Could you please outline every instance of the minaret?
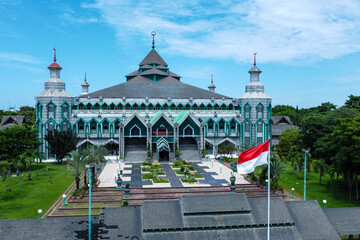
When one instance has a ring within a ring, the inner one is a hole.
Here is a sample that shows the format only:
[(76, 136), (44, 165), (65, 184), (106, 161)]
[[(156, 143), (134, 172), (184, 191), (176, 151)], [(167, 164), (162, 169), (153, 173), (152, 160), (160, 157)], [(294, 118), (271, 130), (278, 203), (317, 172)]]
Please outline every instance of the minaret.
[(209, 91), (214, 93), (215, 91), (216, 86), (214, 85), (213, 80), (213, 74), (211, 74), (211, 83), (208, 87)]
[(82, 93), (79, 95), (83, 95), (88, 94), (88, 91), (90, 86), (87, 82), (86, 77), (86, 71), (85, 73), (85, 78), (84, 83), (80, 86), (82, 86)]
[(257, 92), (264, 93), (264, 85), (259, 82), (259, 76), (262, 71), (256, 66), (256, 55), (257, 53), (255, 51), (254, 56), (254, 66), (248, 71), (250, 75), (250, 83), (246, 86), (245, 91), (247, 93)]
[(65, 83), (61, 81), (60, 76), (60, 72), (62, 69), (62, 67), (58, 64), (56, 62), (56, 48), (52, 48), (54, 49), (54, 59), (52, 64), (48, 66), (48, 68), (50, 71), (50, 79), (46, 82), (45, 83), (45, 90), (49, 89), (64, 90), (65, 90)]

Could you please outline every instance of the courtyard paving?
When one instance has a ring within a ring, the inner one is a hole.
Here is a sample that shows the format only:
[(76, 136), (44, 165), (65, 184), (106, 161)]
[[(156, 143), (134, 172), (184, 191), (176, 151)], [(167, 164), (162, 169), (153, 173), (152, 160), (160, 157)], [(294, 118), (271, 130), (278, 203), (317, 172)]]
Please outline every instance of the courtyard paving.
[[(120, 161), (115, 158), (109, 158), (104, 168), (99, 177), (100, 181), (99, 187), (115, 187), (116, 185), (115, 178), (120, 170), (123, 170), (123, 185), (129, 183), (131, 187), (135, 188), (158, 187), (172, 187), (195, 186), (193, 187), (202, 186), (225, 186), (230, 183), (229, 179), (232, 173), (232, 170), (215, 160), (211, 160), (200, 162), (193, 162), (192, 164), (197, 172), (205, 178), (194, 184), (183, 184), (180, 180), (184, 176), (177, 176), (169, 163), (161, 163), (166, 174), (165, 178), (169, 179), (170, 183), (162, 184), (154, 184), (150, 181), (142, 181), (141, 164), (139, 163), (125, 163)], [(248, 183), (241, 174), (234, 173), (236, 180), (236, 184), (248, 184)]]

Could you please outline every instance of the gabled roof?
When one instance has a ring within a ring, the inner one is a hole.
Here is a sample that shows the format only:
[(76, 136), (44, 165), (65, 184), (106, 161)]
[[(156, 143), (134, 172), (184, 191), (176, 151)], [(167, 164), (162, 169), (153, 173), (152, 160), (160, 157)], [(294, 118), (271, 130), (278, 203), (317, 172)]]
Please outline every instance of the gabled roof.
[(278, 124), (283, 120), (289, 124), (290, 125), (292, 125), (290, 118), (287, 116), (272, 116), (271, 119), (274, 125), (277, 125)]
[(158, 75), (167, 76), (168, 74), (162, 71), (155, 68), (153, 68), (151, 69), (146, 71), (140, 74), (141, 75), (143, 76), (148, 75), (152, 75), (156, 74)]
[(139, 65), (141, 66), (147, 64), (159, 64), (167, 66), (168, 65), (161, 57), (156, 51), (155, 49), (152, 49)]
[(104, 98), (119, 98), (119, 96), (130, 98), (162, 98), (166, 99), (170, 97), (171, 98), (180, 98), (180, 99), (193, 97), (199, 99), (209, 99), (213, 98), (218, 99), (223, 99), (221, 98), (229, 99), (230, 97), (215, 93), (190, 85), (183, 83), (176, 79), (171, 77), (167, 77), (155, 83), (149, 80), (142, 76), (137, 76), (132, 79), (124, 83), (120, 84), (81, 96), (86, 98), (88, 97), (98, 97), (102, 96)]

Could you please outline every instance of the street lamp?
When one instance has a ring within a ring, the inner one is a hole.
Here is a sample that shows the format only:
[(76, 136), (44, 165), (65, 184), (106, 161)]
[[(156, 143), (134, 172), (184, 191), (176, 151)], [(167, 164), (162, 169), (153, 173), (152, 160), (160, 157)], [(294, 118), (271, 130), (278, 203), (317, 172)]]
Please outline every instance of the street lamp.
[(88, 233), (89, 237), (89, 240), (91, 240), (91, 185), (92, 181), (91, 177), (92, 179), (91, 173), (92, 175), (92, 169), (93, 165), (91, 164), (87, 164), (86, 167), (87, 168), (89, 169), (89, 235)]
[(39, 219), (41, 219), (41, 217), (42, 209), (38, 209)]
[(304, 162), (305, 160), (304, 169), (304, 201), (306, 201), (306, 179), (307, 167), (306, 169), (307, 163), (307, 153), (309, 153), (311, 149), (309, 148), (307, 149), (301, 149), (303, 150), (301, 151), (305, 153), (305, 157)]
[(64, 202), (64, 207), (66, 205), (65, 201), (66, 199), (66, 195), (64, 194), (62, 195)]
[(324, 208), (326, 208), (326, 206), (327, 200), (323, 200)]
[(295, 189), (293, 188), (291, 188), (292, 194), (292, 198), (294, 201), (294, 193)]

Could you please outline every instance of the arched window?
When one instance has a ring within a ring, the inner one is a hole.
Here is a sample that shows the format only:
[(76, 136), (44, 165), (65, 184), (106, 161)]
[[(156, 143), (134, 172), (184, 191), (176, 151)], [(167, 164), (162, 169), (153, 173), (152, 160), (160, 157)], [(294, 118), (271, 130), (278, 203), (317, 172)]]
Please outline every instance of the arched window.
[(225, 125), (226, 125), (224, 120), (223, 119), (219, 122), (218, 126), (219, 124), (219, 132), (224, 133), (225, 131)]
[(229, 104), (228, 109), (228, 110), (232, 111), (234, 108), (233, 104)]
[(250, 132), (250, 124), (251, 123), (247, 122), (245, 124), (245, 132)]
[(104, 135), (105, 134), (109, 134), (109, 122), (105, 120), (104, 122), (103, 120), (102, 126)]
[(236, 131), (236, 125), (237, 125), (235, 120), (233, 118), (232, 121), (230, 123), (230, 131), (231, 133), (235, 133)]
[(114, 124), (115, 132), (117, 135), (119, 133), (120, 125), (119, 127), (120, 121), (118, 120), (116, 120)]
[(62, 106), (62, 118), (66, 118), (67, 117), (68, 119), (69, 115), (69, 105), (66, 103), (65, 102)]
[(190, 125), (187, 125), (184, 129), (184, 136), (193, 136), (194, 131)]
[(153, 104), (151, 102), (148, 106), (148, 110), (153, 110), (154, 108)]
[(204, 104), (201, 104), (199, 108), (200, 110), (204, 110), (205, 108)]
[(186, 110), (190, 110), (190, 108), (191, 108), (189, 104), (186, 104), (185, 108)]
[(193, 104), (192, 109), (196, 111), (197, 109), (198, 111), (198, 105), (197, 104)]
[(214, 109), (214, 110), (218, 111), (216, 110), (219, 110), (219, 105), (217, 104), (215, 104)]
[(55, 127), (55, 124), (53, 122), (49, 122), (48, 125), (48, 130), (50, 131), (54, 131)]
[(209, 133), (213, 133), (214, 131), (214, 124), (213, 120), (211, 120), (207, 122), (208, 127), (208, 131)]
[(206, 107), (207, 112), (208, 111), (211, 111), (212, 109), (212, 107), (209, 103)]
[(100, 106), (97, 102), (94, 106), (95, 111), (96, 110), (99, 110), (100, 108)]
[(183, 105), (180, 103), (178, 106), (178, 110), (183, 110)]
[(159, 104), (160, 103), (156, 104), (156, 108), (155, 106), (156, 110), (161, 110), (161, 105)]
[(139, 108), (138, 104), (137, 105), (136, 103), (132, 106), (133, 110), (138, 110)]
[(83, 121), (81, 119), (78, 123), (78, 133), (83, 134), (84, 133), (85, 125)]
[(65, 121), (64, 120), (61, 126), (63, 132), (64, 131), (65, 131), (69, 129), (68, 123)]
[(120, 102), (117, 106), (118, 110), (123, 110), (123, 106)]
[(55, 118), (55, 105), (51, 102), (47, 105), (48, 117), (48, 118), (52, 118), (51, 117)]
[(140, 107), (140, 108), (142, 111), (146, 110), (146, 106), (143, 102)]
[(175, 104), (174, 103), (170, 106), (171, 110), (175, 110), (176, 108)]
[(264, 116), (264, 108), (262, 104), (259, 104), (257, 107), (257, 118), (263, 118)]
[(131, 108), (131, 106), (128, 102), (125, 106), (126, 111), (127, 110), (130, 110)]
[(79, 106), (79, 110), (84, 110), (85, 109), (85, 105), (82, 103), (80, 103)]
[(157, 129), (157, 136), (166, 136), (168, 135), (168, 131), (167, 128), (162, 125), (158, 128)]
[(263, 131), (263, 126), (262, 122), (258, 122), (257, 127), (257, 131), (258, 133), (262, 133)]
[(91, 110), (92, 108), (91, 102), (90, 104), (89, 102), (86, 106), (87, 111), (88, 110)]
[(131, 137), (136, 136), (141, 136), (141, 132), (140, 128), (136, 125), (134, 125), (130, 130), (130, 136), (133, 136)]
[(108, 106), (105, 102), (102, 106), (102, 110), (107, 110), (108, 108)]
[(115, 110), (115, 104), (113, 103), (111, 103), (109, 107), (110, 110)]
[(221, 110), (226, 110), (226, 105), (224, 104), (221, 105)]
[(163, 110), (168, 110), (169, 108), (168, 104), (164, 104), (163, 106)]
[(97, 132), (97, 125), (96, 120), (95, 122), (94, 120), (90, 122), (90, 134), (96, 134)]
[(251, 108), (249, 104), (246, 104), (244, 108), (244, 116), (245, 118), (249, 118), (250, 120), (251, 116)]

